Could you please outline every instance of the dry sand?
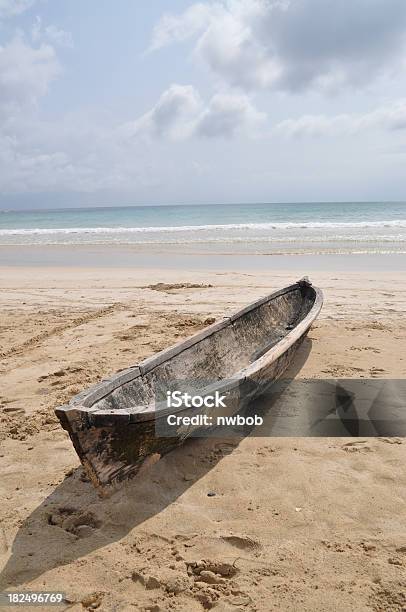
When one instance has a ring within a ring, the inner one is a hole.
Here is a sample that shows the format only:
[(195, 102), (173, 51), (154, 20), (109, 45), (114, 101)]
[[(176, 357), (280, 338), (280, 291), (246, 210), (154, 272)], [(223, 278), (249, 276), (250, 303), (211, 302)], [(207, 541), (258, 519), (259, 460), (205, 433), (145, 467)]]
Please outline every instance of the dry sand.
[[(246, 438), (242, 440), (192, 440), (165, 458), (108, 500), (100, 500), (85, 476), (67, 436), (54, 417), (53, 408), (102, 377), (134, 363), (205, 326), (207, 318), (216, 318), (297, 278), (291, 274), (221, 273), (52, 268), (5, 268), (0, 270), (1, 482), (0, 534), (1, 588), (63, 591), (68, 595), (64, 609), (179, 611), (192, 612), (212, 608), (219, 611), (331, 611), (406, 610), (406, 441), (400, 438), (350, 439), (340, 438)], [(406, 378), (405, 278), (399, 274), (371, 275), (318, 273), (313, 280), (325, 290), (325, 307), (302, 348), (300, 377), (369, 377)], [(148, 289), (154, 283), (167, 284)]]

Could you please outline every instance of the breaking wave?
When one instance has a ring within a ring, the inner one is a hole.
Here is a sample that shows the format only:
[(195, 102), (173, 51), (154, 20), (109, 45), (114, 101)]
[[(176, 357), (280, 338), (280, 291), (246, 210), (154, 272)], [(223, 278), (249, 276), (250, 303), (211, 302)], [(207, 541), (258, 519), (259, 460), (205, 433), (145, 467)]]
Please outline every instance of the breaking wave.
[(260, 223), (216, 224), (171, 226), (129, 227), (77, 227), (55, 228), (15, 228), (0, 229), (0, 236), (37, 235), (68, 234), (130, 234), (187, 232), (241, 230), (282, 230), (299, 229), (318, 230), (350, 229), (385, 228), (406, 228), (406, 220), (392, 220), (388, 221), (337, 222), (284, 222)]

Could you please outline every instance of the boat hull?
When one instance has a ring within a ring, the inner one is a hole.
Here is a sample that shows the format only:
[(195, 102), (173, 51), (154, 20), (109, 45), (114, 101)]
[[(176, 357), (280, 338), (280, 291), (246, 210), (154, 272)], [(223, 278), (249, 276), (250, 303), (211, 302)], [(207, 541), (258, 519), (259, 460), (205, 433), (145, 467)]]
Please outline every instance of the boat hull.
[[(311, 325), (320, 310), (322, 303), (322, 295), (320, 290), (310, 289), (310, 284), (305, 284), (303, 291), (312, 291), (312, 304), (308, 312), (294, 329), (257, 359), (228, 378), (219, 380), (201, 389), (202, 396), (218, 391), (223, 395), (225, 407), (220, 410), (216, 408), (199, 409), (199, 413), (214, 418), (212, 427), (191, 424), (185, 425), (183, 419), (179, 425), (166, 427), (168, 414), (175, 411), (161, 409), (157, 403), (155, 411), (143, 413), (117, 409), (111, 410), (96, 410), (93, 405), (86, 406), (86, 401), (81, 402), (81, 395), (77, 401), (56, 410), (62, 425), (68, 432), (77, 453), (90, 479), (102, 494), (108, 494), (118, 485), (127, 479), (131, 478), (164, 455), (179, 446), (189, 437), (211, 435), (216, 426), (217, 415), (227, 416), (242, 412), (255, 400), (268, 391), (275, 381), (279, 379), (291, 364)], [(182, 417), (196, 415), (196, 408), (183, 408), (181, 412)], [(103, 396), (103, 387), (99, 393)]]

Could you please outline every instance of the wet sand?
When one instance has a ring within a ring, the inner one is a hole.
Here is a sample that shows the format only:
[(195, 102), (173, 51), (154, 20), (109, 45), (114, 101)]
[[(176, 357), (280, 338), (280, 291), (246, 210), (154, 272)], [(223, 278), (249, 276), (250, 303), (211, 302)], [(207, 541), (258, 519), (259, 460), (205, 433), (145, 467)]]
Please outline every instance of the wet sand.
[(404, 253), (383, 255), (379, 253), (371, 254), (325, 254), (309, 253), (273, 254), (260, 249), (256, 252), (246, 252), (234, 246), (234, 252), (222, 251), (220, 245), (194, 245), (190, 246), (174, 244), (116, 245), (78, 245), (60, 245), (10, 246), (0, 245), (0, 266), (25, 267), (60, 267), (138, 269), (146, 272), (151, 269), (166, 270), (169, 274), (174, 270), (191, 272), (195, 271), (230, 272), (271, 272), (277, 274), (282, 270), (288, 275), (293, 273), (295, 278), (317, 272), (348, 271), (367, 273), (375, 272), (406, 273), (406, 258)]
[[(297, 280), (300, 269), (269, 271), (172, 270), (19, 266), (0, 269), (1, 347), (0, 551), (2, 588), (61, 590), (67, 594), (66, 609), (183, 611), (286, 610), (326, 611), (341, 610), (403, 610), (405, 606), (406, 521), (406, 442), (401, 438), (272, 438), (249, 436), (242, 440), (192, 440), (157, 463), (142, 479), (134, 480), (108, 500), (100, 500), (84, 475), (67, 435), (58, 425), (52, 410), (82, 389), (109, 374), (136, 362), (205, 326), (206, 318), (217, 318), (273, 290)], [(325, 307), (299, 353), (294, 372), (298, 378), (406, 378), (405, 275), (401, 272), (315, 271), (311, 279), (325, 291)]]

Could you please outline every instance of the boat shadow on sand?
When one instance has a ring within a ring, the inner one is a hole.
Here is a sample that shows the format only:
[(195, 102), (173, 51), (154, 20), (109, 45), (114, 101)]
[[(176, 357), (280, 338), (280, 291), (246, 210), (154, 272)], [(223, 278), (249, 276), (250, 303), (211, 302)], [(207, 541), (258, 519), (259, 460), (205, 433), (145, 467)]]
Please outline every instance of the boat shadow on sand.
[[(243, 438), (212, 438), (191, 438), (180, 447), (165, 456), (140, 477), (129, 482), (107, 499), (100, 498), (80, 467), (76, 468), (22, 523), (12, 544), (11, 555), (0, 575), (0, 590), (30, 582), (48, 571), (70, 563), (94, 551), (120, 540), (134, 528), (161, 512), (176, 500), (190, 487), (216, 466), (219, 461), (237, 447)], [(294, 362), (285, 373), (287, 378), (293, 379), (305, 363), (311, 350), (311, 340), (306, 338), (297, 353)], [(255, 437), (255, 430), (245, 432)], [(201, 494), (207, 495), (208, 491)]]

